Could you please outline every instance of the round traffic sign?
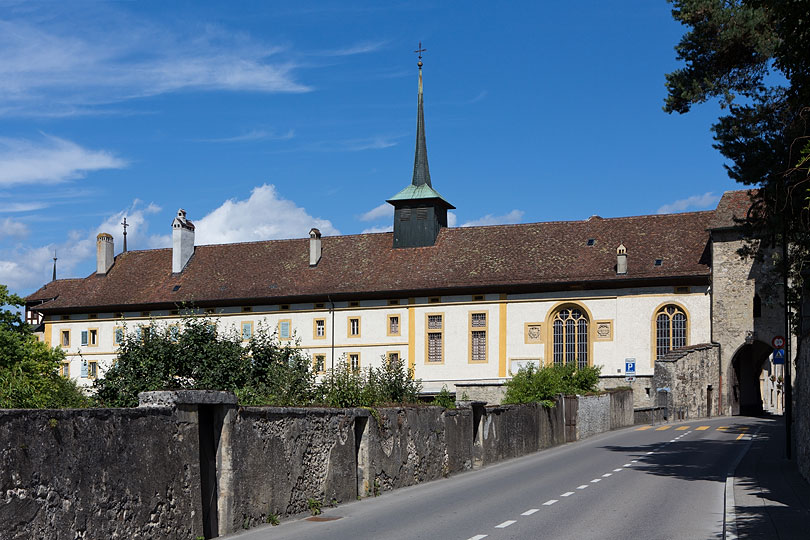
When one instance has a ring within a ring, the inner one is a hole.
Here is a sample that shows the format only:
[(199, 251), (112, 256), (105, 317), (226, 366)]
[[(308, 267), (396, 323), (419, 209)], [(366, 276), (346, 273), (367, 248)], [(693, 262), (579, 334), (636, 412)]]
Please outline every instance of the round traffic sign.
[(785, 343), (785, 338), (782, 336), (775, 336), (772, 340), (772, 346), (777, 349), (780, 349), (784, 347)]

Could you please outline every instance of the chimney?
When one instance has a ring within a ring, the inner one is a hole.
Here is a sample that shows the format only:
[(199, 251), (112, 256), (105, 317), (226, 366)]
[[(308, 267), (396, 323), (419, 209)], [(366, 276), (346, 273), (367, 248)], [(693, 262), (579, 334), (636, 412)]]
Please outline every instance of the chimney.
[(320, 231), (316, 228), (312, 228), (310, 231), (309, 263), (311, 267), (317, 266), (322, 256), (321, 237)]
[(180, 273), (185, 267), (194, 252), (194, 232), (195, 228), (192, 222), (186, 219), (186, 213), (184, 209), (179, 209), (175, 218), (172, 223), (172, 273)]
[(627, 274), (627, 251), (624, 245), (620, 243), (620, 245), (617, 249), (617, 260), (616, 271), (617, 275), (623, 275)]
[(114, 262), (114, 241), (112, 236), (107, 233), (101, 233), (97, 235), (97, 274), (104, 275), (109, 271)]

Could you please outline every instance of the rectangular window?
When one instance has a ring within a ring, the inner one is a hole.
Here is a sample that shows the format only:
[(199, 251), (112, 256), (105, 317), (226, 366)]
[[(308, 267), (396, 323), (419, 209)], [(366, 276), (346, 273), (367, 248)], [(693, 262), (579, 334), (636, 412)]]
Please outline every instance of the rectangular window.
[(70, 366), (69, 362), (63, 362), (65, 363), (61, 363), (59, 372), (61, 376), (68, 378), (70, 377)]
[(96, 379), (98, 375), (98, 366), (97, 361), (89, 361), (88, 364), (88, 378), (92, 379)]
[(169, 325), (168, 329), (168, 333), (169, 337), (172, 341), (177, 342), (179, 339), (179, 333), (180, 335), (179, 326), (176, 324), (172, 324), (174, 325)]
[(400, 336), (400, 319), (399, 315), (388, 315), (388, 336)]
[(60, 342), (62, 347), (69, 347), (70, 345), (70, 330), (62, 330), (61, 333), (61, 340)]
[(88, 341), (87, 346), (95, 347), (98, 346), (98, 329), (92, 328), (88, 330)]
[(246, 341), (251, 339), (253, 334), (253, 321), (243, 321), (241, 324), (241, 331), (242, 341)]
[(482, 363), (487, 361), (487, 312), (475, 312), (470, 314), (470, 339), (469, 343), (470, 349), (470, 353), (469, 362)]
[(280, 320), (278, 327), (279, 338), (286, 340), (291, 338), (291, 319)]
[(325, 355), (319, 354), (314, 356), (314, 360), (313, 364), (315, 373), (321, 374), (325, 373)]
[(326, 319), (314, 319), (313, 335), (314, 339), (323, 339), (326, 337), (325, 332), (325, 327)]
[(88, 336), (88, 331), (84, 330), (86, 331), (81, 331), (81, 345), (83, 346), (87, 346), (89, 341)]
[(353, 317), (348, 319), (348, 337), (360, 337), (361, 332), (360, 325), (360, 317)]
[(124, 338), (124, 331), (123, 327), (117, 326), (114, 329), (114, 345), (119, 346), (123, 344)]
[(426, 347), (427, 345), (426, 360), (429, 363), (443, 363), (443, 314), (426, 314), (427, 326), (426, 335)]
[(359, 353), (349, 353), (349, 364), (351, 371), (356, 372), (360, 370), (360, 357)]
[(387, 360), (389, 364), (399, 361), (399, 352), (388, 352), (387, 355)]

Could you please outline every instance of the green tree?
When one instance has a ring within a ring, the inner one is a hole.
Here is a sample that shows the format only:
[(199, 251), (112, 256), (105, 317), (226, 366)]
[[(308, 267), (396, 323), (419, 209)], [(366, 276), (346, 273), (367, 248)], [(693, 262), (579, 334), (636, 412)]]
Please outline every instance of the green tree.
[[(810, 242), (810, 183), (808, 121), (810, 101), (810, 6), (806, 0), (667, 0), (673, 5), (672, 16), (689, 29), (676, 47), (677, 59), (686, 64), (666, 76), (667, 95), (664, 108), (666, 112), (687, 113), (693, 105), (716, 99), (725, 112), (713, 126), (715, 146), (728, 161), (727, 172), (732, 179), (746, 185), (761, 187), (752, 199), (754, 209), (746, 219), (745, 228), (772, 245), (781, 245), (785, 240), (792, 246), (786, 265), (793, 277), (798, 277), (802, 266), (807, 261)], [(753, 254), (756, 246), (752, 245), (745, 254)]]
[(548, 407), (554, 406), (554, 398), (560, 394), (585, 394), (597, 391), (601, 368), (589, 366), (578, 370), (574, 364), (543, 366), (537, 368), (530, 364), (520, 370), (506, 384), (506, 392), (503, 402), (510, 404), (529, 403), (538, 402)]
[(64, 359), (64, 352), (57, 348), (51, 348), (43, 342), (38, 341), (18, 310), (9, 308), (20, 308), (24, 303), (20, 297), (10, 293), (5, 285), (0, 285), (0, 347), (0, 408), (54, 408), (87, 406), (89, 401), (74, 382), (58, 375), (58, 367)]
[(187, 316), (177, 325), (152, 324), (148, 326), (140, 326), (127, 333), (119, 349), (115, 363), (95, 384), (96, 398), (101, 405), (125, 407), (138, 405), (138, 392), (169, 389), (207, 389), (232, 391), (237, 394), (241, 403), (247, 405), (286, 405), (307, 404), (311, 399), (314, 382), (309, 356), (291, 346), (282, 346), (275, 334), (260, 326), (246, 345), (235, 331), (217, 331), (217, 320), (205, 317)]

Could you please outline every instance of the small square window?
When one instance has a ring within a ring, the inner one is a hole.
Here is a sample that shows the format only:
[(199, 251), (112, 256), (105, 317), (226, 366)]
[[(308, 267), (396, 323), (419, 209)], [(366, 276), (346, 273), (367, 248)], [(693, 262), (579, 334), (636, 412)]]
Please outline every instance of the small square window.
[(252, 337), (253, 323), (250, 321), (243, 321), (241, 324), (241, 328), (242, 340), (245, 341), (250, 340)]
[(123, 312), (115, 312), (114, 314), (114, 318), (123, 318)]
[(399, 353), (397, 352), (389, 352), (387, 356), (387, 358), (389, 365), (395, 362), (399, 362)]
[(242, 312), (252, 312), (252, 307), (250, 306), (243, 306), (241, 309)]
[(61, 318), (61, 320), (70, 320), (70, 315), (62, 315)]
[(396, 336), (400, 335), (400, 319), (399, 315), (388, 315), (388, 336)]
[(150, 317), (150, 312), (148, 311), (145, 311), (141, 312), (141, 317)]
[(175, 285), (172, 289), (173, 292), (177, 292), (181, 287), (181, 285)]
[(286, 304), (285, 305), (281, 305), (280, 308), (282, 310), (290, 310), (290, 305)]
[(591, 238), (589, 238), (586, 243), (587, 246), (594, 246), (595, 244), (595, 239)]
[(89, 313), (87, 317), (89, 319), (96, 319), (98, 318), (98, 314), (94, 313)]
[(474, 295), (473, 297), (473, 301), (483, 301), (484, 299), (484, 295)]
[(359, 307), (359, 302), (357, 301), (353, 301), (349, 302), (349, 307)]
[(314, 306), (315, 309), (322, 309), (325, 307), (324, 303), (315, 303)]
[(658, 267), (662, 266), (663, 262), (663, 259), (655, 259), (654, 266)]
[(171, 310), (169, 313), (170, 315), (175, 316), (179, 315), (179, 310)]
[(441, 302), (441, 298), (439, 297), (430, 297), (429, 299), (429, 303), (439, 303)]
[(399, 300), (389, 300), (388, 303), (388, 305), (399, 305)]

